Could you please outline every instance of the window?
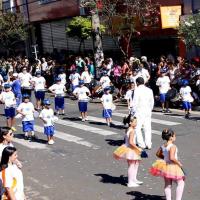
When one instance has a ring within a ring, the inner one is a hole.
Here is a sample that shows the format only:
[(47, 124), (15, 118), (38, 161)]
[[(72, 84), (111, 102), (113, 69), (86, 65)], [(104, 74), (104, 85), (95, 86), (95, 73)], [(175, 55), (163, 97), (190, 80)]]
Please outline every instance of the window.
[(56, 0), (39, 0), (39, 4), (47, 4), (50, 3), (58, 1)]

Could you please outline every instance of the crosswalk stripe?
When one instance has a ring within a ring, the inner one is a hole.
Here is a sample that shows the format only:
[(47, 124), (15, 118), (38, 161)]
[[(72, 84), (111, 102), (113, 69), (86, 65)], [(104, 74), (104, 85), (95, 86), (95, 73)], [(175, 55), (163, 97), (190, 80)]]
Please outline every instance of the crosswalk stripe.
[[(91, 121), (100, 122), (101, 123), (105, 123), (106, 125), (105, 119), (100, 118), (91, 116), (88, 116), (88, 119)], [(124, 125), (122, 123), (122, 122), (117, 121), (113, 120), (112, 119), (113, 124), (120, 126)], [(156, 130), (152, 130), (152, 134), (159, 135), (161, 135), (161, 132)]]
[[(173, 121), (162, 120), (153, 118), (150, 120), (154, 123), (156, 123), (169, 126), (179, 125), (182, 123), (178, 122), (171, 122)], [(122, 117), (126, 116), (126, 114), (122, 113), (115, 112), (114, 111), (113, 116)]]
[(105, 136), (114, 135), (118, 134), (118, 133), (111, 131), (109, 131), (107, 130), (94, 127), (82, 124), (69, 121), (59, 119), (56, 123), (57, 124), (68, 126), (74, 128), (83, 130), (87, 132), (89, 131), (90, 132), (101, 135)]
[(172, 114), (168, 114), (156, 112), (153, 112), (154, 115), (164, 116), (168, 116), (173, 118), (184, 119), (185, 119), (184, 116), (173, 116)]
[(28, 148), (33, 149), (47, 149), (48, 148), (47, 145), (35, 142), (30, 142), (23, 139), (14, 138), (14, 143), (17, 143)]
[[(54, 136), (57, 138), (70, 142), (72, 142), (78, 144), (94, 149), (99, 149), (100, 147), (89, 142), (84, 140), (83, 138), (68, 134), (63, 132), (57, 131), (56, 131)], [(35, 131), (42, 133), (43, 133), (44, 129), (43, 127), (36, 125), (34, 127)]]

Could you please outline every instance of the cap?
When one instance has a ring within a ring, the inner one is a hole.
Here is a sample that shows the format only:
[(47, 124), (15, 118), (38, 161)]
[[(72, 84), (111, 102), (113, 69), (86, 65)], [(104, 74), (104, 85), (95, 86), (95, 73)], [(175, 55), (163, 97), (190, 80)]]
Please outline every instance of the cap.
[(189, 81), (185, 79), (182, 80), (182, 85), (185, 86), (187, 86), (189, 83)]
[(111, 90), (110, 86), (108, 86), (104, 88), (104, 92), (105, 91)]
[(35, 75), (36, 74), (37, 75), (41, 75), (41, 71), (36, 71)]
[(56, 81), (61, 81), (61, 78), (60, 77), (56, 77), (55, 80)]
[(81, 79), (79, 82), (79, 85), (83, 85), (84, 83), (83, 79), (82, 81)]
[(12, 86), (8, 83), (4, 84), (4, 86), (5, 90), (6, 88), (10, 88)]
[(27, 94), (23, 94), (23, 99), (26, 99), (31, 97)]
[(51, 103), (49, 99), (44, 99), (43, 104), (46, 105), (51, 105)]

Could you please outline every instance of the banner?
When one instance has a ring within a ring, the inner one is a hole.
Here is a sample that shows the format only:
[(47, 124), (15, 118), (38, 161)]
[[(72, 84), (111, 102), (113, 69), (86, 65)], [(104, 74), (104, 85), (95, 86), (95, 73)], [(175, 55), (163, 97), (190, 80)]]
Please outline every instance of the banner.
[(161, 6), (160, 9), (161, 17), (162, 29), (171, 28), (177, 28), (179, 25), (180, 17), (182, 12), (182, 8), (180, 4), (179, 6)]

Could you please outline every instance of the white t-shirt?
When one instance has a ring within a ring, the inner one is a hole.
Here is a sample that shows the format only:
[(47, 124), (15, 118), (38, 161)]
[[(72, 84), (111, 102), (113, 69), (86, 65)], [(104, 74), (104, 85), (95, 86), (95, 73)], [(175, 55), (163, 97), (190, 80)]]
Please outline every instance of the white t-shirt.
[(5, 109), (7, 107), (11, 107), (16, 105), (16, 101), (14, 93), (11, 91), (7, 92), (3, 91), (0, 96), (0, 98), (3, 102), (5, 105)]
[(26, 74), (22, 73), (19, 73), (19, 78), (21, 83), (21, 87), (30, 87), (30, 82), (32, 78), (31, 74), (29, 73), (24, 73)]
[(88, 101), (88, 97), (87, 93), (90, 93), (89, 89), (87, 87), (83, 86), (84, 87), (79, 87), (75, 88), (75, 90), (73, 92), (74, 95), (78, 95), (78, 100), (81, 101)]
[(22, 121), (33, 121), (34, 119), (34, 115), (33, 115), (35, 110), (34, 109), (34, 105), (30, 102), (27, 103), (23, 102), (18, 106), (17, 111), (21, 111), (25, 116), (23, 117)]
[(196, 87), (197, 86), (200, 84), (200, 80), (198, 79), (196, 83)]
[(91, 81), (91, 77), (88, 71), (84, 71), (81, 76), (81, 78), (84, 82), (85, 83), (90, 83)]
[(140, 77), (142, 77), (143, 78), (145, 83), (147, 83), (150, 76), (148, 70), (147, 70), (143, 68), (138, 72), (137, 76)]
[(103, 89), (108, 86), (110, 86), (111, 81), (110, 80), (108, 76), (102, 76), (100, 80), (100, 84), (101, 83)]
[(111, 94), (103, 94), (102, 99), (101, 97), (102, 104), (103, 102), (104, 109), (111, 109), (112, 107), (113, 101), (112, 103), (113, 99), (113, 98)]
[(44, 77), (40, 76), (41, 77), (34, 77), (32, 80), (33, 83), (34, 81), (33, 85), (34, 83), (34, 87), (35, 91), (42, 90), (46, 89), (45, 88), (46, 81)]
[(49, 108), (49, 109), (44, 108), (41, 112), (39, 116), (41, 118), (45, 120), (47, 122), (43, 124), (45, 125), (43, 126), (53, 126), (54, 125), (53, 121), (54, 117), (54, 113), (53, 109)]
[(57, 84), (53, 84), (49, 89), (49, 90), (54, 92), (55, 94), (55, 96), (64, 96), (65, 90), (65, 86), (61, 83), (59, 84), (55, 83)]
[(77, 73), (73, 74), (70, 74), (69, 78), (74, 86), (80, 85), (79, 84), (80, 75)]
[(42, 63), (42, 70), (45, 71), (47, 70), (48, 66), (47, 62), (45, 61), (46, 62)]
[(134, 90), (131, 90), (131, 89), (127, 91), (125, 97), (125, 99), (129, 101), (130, 103), (130, 107), (134, 106), (133, 105), (133, 97), (131, 97), (135, 95), (131, 95), (134, 93)]
[(190, 86), (185, 86), (187, 87), (181, 87), (180, 92), (181, 97), (182, 95), (182, 100), (185, 101), (189, 101), (190, 103), (190, 101), (192, 97), (191, 98), (191, 93), (192, 91)]
[(64, 86), (66, 83), (66, 74), (64, 73), (60, 74), (58, 76), (61, 80), (61, 82)]
[(156, 82), (156, 85), (160, 87), (159, 88), (160, 94), (163, 94), (167, 93), (170, 88), (170, 80), (168, 76), (162, 76), (164, 77), (159, 77)]

